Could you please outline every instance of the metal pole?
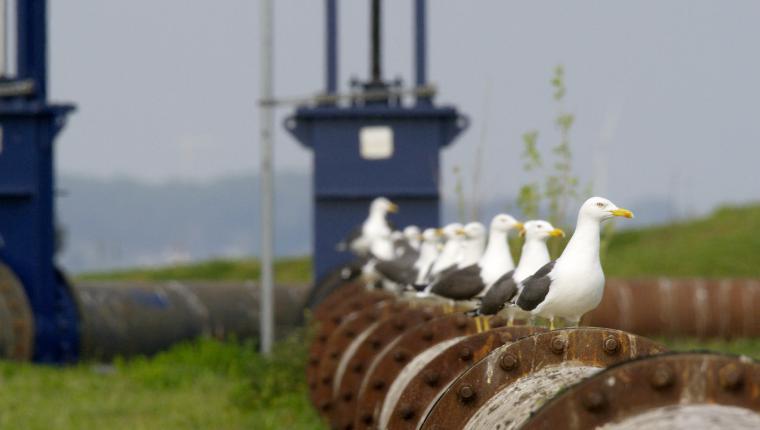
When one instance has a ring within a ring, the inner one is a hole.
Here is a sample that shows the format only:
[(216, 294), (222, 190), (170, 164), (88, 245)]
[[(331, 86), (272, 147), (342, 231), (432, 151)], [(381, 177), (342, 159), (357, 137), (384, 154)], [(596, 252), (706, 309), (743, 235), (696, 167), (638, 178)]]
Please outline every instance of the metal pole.
[[(274, 334), (273, 301), (273, 186), (272, 160), (273, 156), (272, 145), (274, 126), (273, 106), (260, 105), (260, 180), (261, 216), (260, 239), (261, 276), (260, 281), (261, 295), (260, 312), (261, 350), (263, 354), (267, 355), (271, 353)], [(272, 0), (261, 0), (261, 23), (260, 82), (261, 100), (273, 100), (273, 4)]]
[[(415, 80), (417, 88), (423, 87), (427, 84), (426, 51), (426, 0), (415, 0), (415, 72), (416, 78)], [(417, 96), (417, 103), (430, 103), (430, 97), (423, 97)]]
[(337, 44), (337, 0), (326, 0), (326, 71), (326, 94), (333, 94), (337, 92), (337, 79), (338, 81), (337, 62), (338, 51)]
[(371, 7), (371, 81), (378, 84), (382, 80), (381, 57), (381, 5), (381, 0), (372, 0)]
[(0, 0), (0, 77), (6, 76), (8, 72), (7, 61), (7, 47), (8, 31), (7, 8), (7, 0)]

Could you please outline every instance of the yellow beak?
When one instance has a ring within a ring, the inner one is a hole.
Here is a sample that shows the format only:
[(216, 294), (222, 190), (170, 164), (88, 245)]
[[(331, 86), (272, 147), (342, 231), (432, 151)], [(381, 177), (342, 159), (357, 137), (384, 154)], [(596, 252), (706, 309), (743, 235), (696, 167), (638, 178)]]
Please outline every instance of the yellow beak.
[(551, 231), (550, 231), (549, 235), (552, 237), (565, 237), (565, 232), (562, 230), (558, 228), (556, 228)]
[(463, 236), (466, 236), (466, 231), (463, 229), (457, 229), (456, 232), (456, 234)]
[(614, 216), (618, 216), (628, 218), (634, 218), (634, 213), (629, 210), (621, 208), (617, 208), (619, 209), (611, 210), (610, 213)]
[(436, 235), (437, 236), (441, 237), (445, 235), (444, 230), (442, 228), (438, 228), (434, 230)]
[(521, 233), (524, 231), (524, 224), (520, 222), (516, 222), (518, 223), (514, 224), (514, 228), (518, 229)]
[(398, 205), (394, 203), (390, 203), (388, 210), (391, 213), (396, 213), (400, 210), (399, 209)]

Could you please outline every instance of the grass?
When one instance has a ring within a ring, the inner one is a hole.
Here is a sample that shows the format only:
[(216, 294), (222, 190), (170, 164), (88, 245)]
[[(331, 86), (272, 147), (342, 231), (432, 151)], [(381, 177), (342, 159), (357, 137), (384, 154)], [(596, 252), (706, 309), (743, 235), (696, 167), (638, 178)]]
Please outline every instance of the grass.
[(297, 335), (278, 344), (272, 359), (264, 359), (250, 344), (203, 339), (179, 345), (154, 357), (120, 360), (109, 366), (85, 364), (61, 368), (0, 361), (0, 429), (108, 429), (113, 430), (168, 429), (318, 429), (323, 427), (308, 402), (303, 374), (306, 351), (302, 335)]

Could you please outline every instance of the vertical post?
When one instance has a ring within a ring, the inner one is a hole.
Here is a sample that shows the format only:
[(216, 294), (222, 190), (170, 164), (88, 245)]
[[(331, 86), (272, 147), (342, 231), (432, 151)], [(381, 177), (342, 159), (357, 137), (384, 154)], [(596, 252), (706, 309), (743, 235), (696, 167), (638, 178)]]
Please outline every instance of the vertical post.
[(337, 0), (326, 0), (326, 59), (326, 94), (335, 94), (337, 91), (337, 82), (338, 78), (337, 67), (337, 58), (338, 54), (337, 41)]
[(46, 56), (47, 52), (46, 29), (46, 0), (25, 0), (16, 2), (17, 22), (17, 76), (22, 79), (33, 79), (35, 87), (35, 99), (40, 100), (46, 100)]
[(268, 356), (272, 349), (274, 327), (273, 304), (273, 197), (272, 144), (274, 125), (273, 106), (272, 102), (273, 96), (273, 0), (261, 0), (260, 26), (261, 30), (260, 73), (260, 87), (262, 103), (260, 105), (260, 189), (261, 207), (260, 243), (261, 272), (260, 285), (261, 290), (260, 317), (261, 351)]
[(0, 77), (4, 77), (8, 74), (7, 55), (8, 26), (7, 13), (7, 0), (0, 0)]
[(371, 82), (376, 83), (380, 83), (382, 80), (381, 57), (381, 14), (381, 0), (372, 0), (371, 7)]
[[(427, 77), (426, 62), (427, 58), (426, 47), (426, 0), (415, 0), (415, 80), (416, 88), (419, 89), (427, 85)], [(425, 96), (416, 96), (417, 103), (430, 103), (430, 98)]]

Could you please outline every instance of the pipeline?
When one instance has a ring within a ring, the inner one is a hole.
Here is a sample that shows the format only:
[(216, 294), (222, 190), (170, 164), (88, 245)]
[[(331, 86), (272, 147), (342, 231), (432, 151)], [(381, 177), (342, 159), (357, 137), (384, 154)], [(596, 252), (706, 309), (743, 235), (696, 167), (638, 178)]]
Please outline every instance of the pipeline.
[[(753, 281), (650, 280), (630, 281), (610, 280), (602, 305), (584, 320), (597, 326), (554, 330), (525, 326), (507, 327), (502, 317), (471, 317), (446, 302), (403, 297), (366, 287), (356, 281), (345, 281), (313, 309), (313, 337), (306, 372), (312, 403), (333, 429), (503, 429), (606, 428), (615, 429), (650, 428), (760, 428), (760, 407), (754, 393), (760, 392), (760, 364), (748, 359), (708, 353), (668, 353), (665, 347), (641, 334), (664, 334), (731, 337), (760, 334), (754, 320), (740, 314), (742, 309), (751, 310), (750, 305), (736, 298), (756, 298)], [(716, 309), (739, 309), (740, 316), (719, 317)], [(665, 304), (654, 305), (656, 294), (665, 294)], [(695, 313), (705, 311), (707, 316), (695, 318)]]

